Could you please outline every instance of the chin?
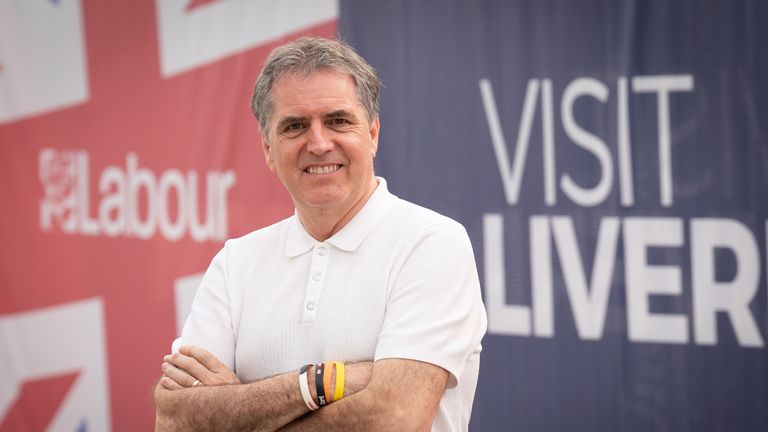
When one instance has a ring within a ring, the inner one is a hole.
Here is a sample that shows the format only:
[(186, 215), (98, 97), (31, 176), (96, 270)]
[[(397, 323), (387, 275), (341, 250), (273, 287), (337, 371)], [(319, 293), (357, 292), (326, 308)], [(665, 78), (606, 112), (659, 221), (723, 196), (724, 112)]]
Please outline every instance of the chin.
[(303, 201), (310, 206), (319, 208), (326, 207), (331, 207), (339, 204), (344, 201), (344, 197), (338, 194), (332, 194), (318, 193), (306, 198)]

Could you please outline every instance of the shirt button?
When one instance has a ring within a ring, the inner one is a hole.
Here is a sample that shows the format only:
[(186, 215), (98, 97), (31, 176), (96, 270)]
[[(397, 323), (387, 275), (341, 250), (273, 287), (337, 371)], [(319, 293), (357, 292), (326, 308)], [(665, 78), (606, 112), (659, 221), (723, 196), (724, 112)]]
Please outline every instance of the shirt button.
[(322, 274), (323, 273), (317, 272), (312, 275), (312, 280), (318, 282), (316, 281), (320, 281), (322, 278)]
[(313, 302), (308, 302), (306, 306), (306, 309), (312, 311), (310, 310), (314, 310), (315, 306)]
[(317, 254), (320, 256), (325, 256), (327, 253), (327, 248), (323, 246), (322, 246), (317, 249)]

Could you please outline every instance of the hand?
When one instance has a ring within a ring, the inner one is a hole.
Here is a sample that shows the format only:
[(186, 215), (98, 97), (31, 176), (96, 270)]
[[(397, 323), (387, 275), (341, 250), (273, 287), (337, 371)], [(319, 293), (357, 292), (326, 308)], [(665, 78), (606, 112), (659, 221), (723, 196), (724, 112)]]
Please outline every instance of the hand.
[(196, 385), (220, 385), (241, 384), (236, 374), (209, 352), (199, 347), (191, 346), (182, 346), (177, 353), (165, 356), (162, 367), (164, 374), (160, 381), (162, 386), (169, 390), (175, 390), (192, 387)]

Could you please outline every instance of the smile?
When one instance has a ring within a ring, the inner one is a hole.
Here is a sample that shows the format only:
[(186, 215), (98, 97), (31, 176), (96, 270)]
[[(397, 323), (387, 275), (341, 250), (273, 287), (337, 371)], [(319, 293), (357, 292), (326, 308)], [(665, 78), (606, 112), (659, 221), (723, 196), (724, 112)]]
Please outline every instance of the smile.
[(327, 174), (335, 172), (341, 169), (342, 165), (338, 164), (333, 165), (317, 166), (311, 166), (306, 168), (305, 172), (312, 174)]

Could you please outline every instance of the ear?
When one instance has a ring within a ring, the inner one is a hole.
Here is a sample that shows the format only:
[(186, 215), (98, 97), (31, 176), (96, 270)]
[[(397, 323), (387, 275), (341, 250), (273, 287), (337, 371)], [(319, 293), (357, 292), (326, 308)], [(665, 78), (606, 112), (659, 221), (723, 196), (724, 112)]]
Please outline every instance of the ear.
[(378, 147), (379, 136), (380, 126), (380, 121), (377, 115), (372, 122), (370, 130), (371, 144), (371, 154), (375, 157)]
[(275, 166), (271, 152), (271, 146), (267, 140), (266, 136), (262, 134), (261, 139), (261, 143), (262, 149), (264, 153), (265, 159), (266, 164), (270, 171), (275, 172)]

